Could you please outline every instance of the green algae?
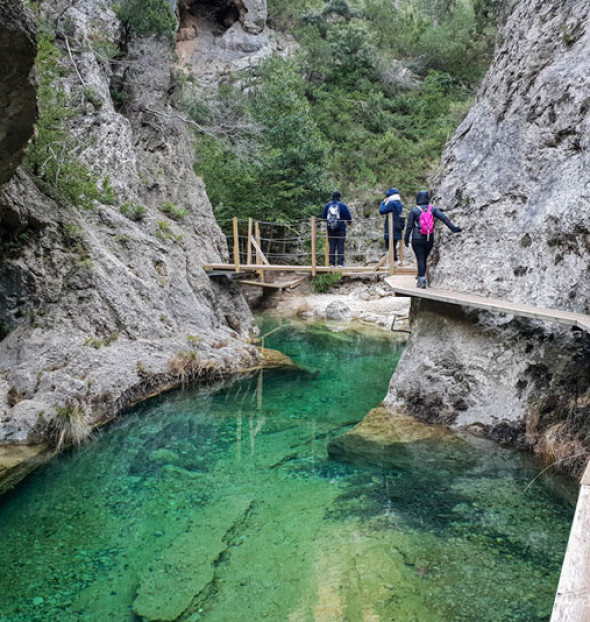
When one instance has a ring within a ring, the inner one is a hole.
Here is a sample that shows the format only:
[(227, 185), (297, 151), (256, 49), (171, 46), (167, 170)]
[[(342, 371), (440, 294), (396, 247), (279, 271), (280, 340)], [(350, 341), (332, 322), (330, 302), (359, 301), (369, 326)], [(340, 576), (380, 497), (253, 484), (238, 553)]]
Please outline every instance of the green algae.
[[(548, 620), (573, 512), (570, 496), (558, 493), (570, 484), (543, 477), (525, 494), (526, 485), (542, 467), (527, 457), (469, 437), (451, 440), (437, 453), (437, 446), (408, 446), (399, 464), (348, 464), (327, 458), (327, 446), (334, 437), (348, 430), (382, 399), (401, 350), (393, 341), (352, 332), (333, 334), (316, 326), (310, 332), (295, 327), (267, 338), (265, 346), (279, 348), (298, 363), (320, 371), (317, 375), (265, 371), (211, 395), (199, 390), (173, 393), (138, 407), (102, 433), (95, 443), (60, 457), (0, 500), (0, 618), (1, 622), (136, 620), (140, 619), (197, 621), (310, 620), (455, 621)], [(458, 446), (465, 459), (455, 457)]]

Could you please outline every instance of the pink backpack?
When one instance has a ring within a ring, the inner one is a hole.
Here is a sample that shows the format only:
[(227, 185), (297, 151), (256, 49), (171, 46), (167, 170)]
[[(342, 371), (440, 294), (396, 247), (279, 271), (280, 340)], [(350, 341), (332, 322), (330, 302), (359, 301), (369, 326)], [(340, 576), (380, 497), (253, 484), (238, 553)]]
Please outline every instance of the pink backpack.
[(419, 220), (420, 229), (420, 233), (429, 237), (433, 233), (434, 227), (434, 218), (432, 212), (432, 205), (429, 205), (426, 211), (420, 207), (421, 212)]

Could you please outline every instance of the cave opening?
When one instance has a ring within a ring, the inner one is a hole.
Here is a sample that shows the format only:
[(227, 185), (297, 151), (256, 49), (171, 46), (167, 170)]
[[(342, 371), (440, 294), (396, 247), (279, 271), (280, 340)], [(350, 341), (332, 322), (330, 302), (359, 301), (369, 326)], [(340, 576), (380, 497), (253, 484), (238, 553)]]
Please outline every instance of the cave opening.
[(243, 8), (242, 3), (238, 0), (184, 0), (178, 4), (179, 28), (177, 34), (177, 40), (181, 41), (196, 38), (201, 31), (205, 29), (209, 31), (215, 36), (220, 36), (240, 19), (240, 13)]

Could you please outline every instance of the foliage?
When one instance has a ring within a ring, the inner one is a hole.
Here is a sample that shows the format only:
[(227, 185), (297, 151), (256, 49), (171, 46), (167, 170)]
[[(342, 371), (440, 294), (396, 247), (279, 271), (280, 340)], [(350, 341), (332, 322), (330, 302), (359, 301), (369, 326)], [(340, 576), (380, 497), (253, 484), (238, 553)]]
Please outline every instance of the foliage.
[(177, 21), (172, 11), (168, 0), (121, 0), (116, 7), (116, 14), (119, 20), (124, 24), (126, 28), (141, 36), (154, 35), (172, 40), (177, 27)]
[(67, 123), (72, 115), (65, 92), (56, 86), (56, 81), (64, 72), (60, 59), (60, 54), (53, 41), (53, 34), (41, 24), (38, 39), (38, 52), (36, 60), (36, 69), (38, 84), (38, 95), (39, 117), (36, 128), (36, 135), (30, 146), (24, 163), (26, 168), (35, 176), (40, 179), (48, 193), (58, 200), (65, 200), (79, 206), (90, 208), (97, 202), (108, 202), (114, 193), (107, 179), (100, 184), (98, 178), (75, 156), (81, 147), (68, 130)]
[(94, 88), (90, 87), (86, 87), (84, 90), (84, 96), (87, 101), (92, 104), (95, 108), (99, 109), (103, 106), (103, 101), (99, 93)]
[[(405, 198), (414, 195), (417, 190), (428, 186), (444, 145), (470, 108), (474, 93), (491, 58), (497, 16), (502, 0), (362, 0), (299, 0), (287, 3), (282, 0), (269, 0), (269, 11), (274, 23), (291, 29), (301, 47), (291, 62), (276, 58), (267, 61), (254, 79), (247, 77), (247, 96), (226, 86), (217, 101), (194, 98), (184, 102), (194, 121), (202, 127), (197, 140), (196, 171), (203, 177), (218, 219), (236, 216), (281, 222), (319, 213), (335, 184), (349, 197), (374, 193), (376, 188), (399, 186)], [(223, 108), (242, 125), (231, 127), (223, 116)], [(401, 76), (399, 69), (412, 71), (410, 80)]]
[(109, 336), (104, 338), (92, 337), (86, 338), (84, 344), (91, 347), (95, 349), (99, 349), (104, 346), (108, 346), (120, 337), (118, 332), (112, 332)]
[(314, 292), (319, 293), (325, 293), (331, 289), (335, 285), (341, 282), (343, 277), (342, 273), (338, 271), (334, 271), (316, 275), (312, 281), (312, 287)]
[(161, 211), (168, 215), (171, 219), (176, 220), (180, 220), (188, 215), (189, 213), (188, 211), (168, 201), (167, 200), (160, 208)]
[(304, 217), (313, 214), (331, 186), (326, 170), (329, 158), (328, 144), (313, 121), (305, 94), (305, 83), (297, 73), (292, 63), (278, 58), (272, 58), (260, 68), (259, 84), (249, 97), (245, 114), (251, 119), (252, 125), (259, 129), (255, 137), (248, 134), (243, 139), (255, 144), (241, 151), (212, 135), (198, 136), (196, 170), (204, 179), (217, 217), (234, 216), (249, 216), (264, 220), (283, 221)]
[(120, 206), (120, 210), (121, 214), (134, 221), (139, 221), (143, 220), (147, 212), (145, 206), (139, 204), (135, 204), (131, 202), (125, 202)]
[(71, 400), (66, 400), (65, 405), (55, 405), (56, 416), (52, 421), (48, 428), (49, 440), (58, 452), (65, 447), (73, 445), (78, 446), (91, 436), (92, 428), (85, 418), (85, 411)]
[(155, 235), (158, 239), (163, 240), (170, 240), (174, 242), (177, 242), (182, 240), (184, 236), (182, 234), (178, 234), (173, 231), (168, 222), (164, 221), (158, 221), (157, 223), (158, 229)]

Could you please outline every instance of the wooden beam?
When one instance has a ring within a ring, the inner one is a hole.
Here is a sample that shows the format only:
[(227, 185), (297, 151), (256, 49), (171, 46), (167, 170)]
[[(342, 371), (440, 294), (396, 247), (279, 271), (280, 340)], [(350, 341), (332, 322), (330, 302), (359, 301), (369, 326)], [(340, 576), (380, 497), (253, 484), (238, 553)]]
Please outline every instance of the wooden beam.
[(386, 253), (372, 269), (376, 271), (383, 267), (387, 262), (389, 257), (389, 253)]
[(233, 219), (234, 249), (234, 262), (236, 274), (240, 272), (239, 242), (238, 219), (239, 218), (235, 217)]
[[(243, 264), (239, 267), (243, 271), (274, 271), (310, 273), (312, 269), (312, 265), (300, 265), (294, 266), (270, 264), (266, 265), (258, 264), (250, 265)], [(347, 274), (379, 274), (388, 272), (385, 270), (375, 271), (374, 266), (355, 266), (347, 267), (342, 270), (336, 270), (329, 266), (318, 266), (315, 267), (317, 272), (343, 272)], [(203, 269), (207, 271), (218, 270), (226, 270), (235, 271), (235, 264), (204, 264)], [(416, 267), (410, 266), (396, 269), (396, 274), (416, 275)]]
[(257, 241), (254, 237), (252, 237), (251, 242), (253, 246), (257, 253), (257, 261), (259, 257), (261, 262), (265, 265), (269, 265), (269, 262), (265, 256)]
[(297, 279), (290, 281), (277, 282), (269, 283), (265, 283), (258, 281), (242, 279), (234, 281), (235, 283), (255, 286), (272, 289), (277, 289), (281, 290), (286, 289), (292, 289), (303, 282), (309, 277), (304, 276)]
[(317, 272), (316, 267), (317, 262), (316, 259), (316, 225), (315, 216), (311, 216), (311, 252), (312, 272), (312, 276), (315, 277)]
[[(261, 239), (259, 223), (257, 221), (255, 224), (255, 237), (258, 247), (260, 248)], [(264, 270), (258, 270), (259, 278), (260, 282), (264, 283), (265, 279)], [(256, 263), (259, 267), (262, 263), (262, 261), (258, 252), (256, 254)]]
[(253, 222), (251, 217), (249, 217), (248, 220), (248, 228), (247, 251), (247, 259), (246, 263), (251, 265), (252, 251), (252, 246), (251, 241), (253, 230), (252, 232), (253, 226)]
[(388, 234), (389, 238), (388, 242), (389, 246), (388, 248), (389, 254), (389, 270), (391, 275), (393, 275), (395, 270), (394, 253), (394, 242), (393, 219), (393, 213), (389, 211), (388, 216)]

